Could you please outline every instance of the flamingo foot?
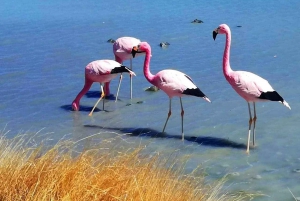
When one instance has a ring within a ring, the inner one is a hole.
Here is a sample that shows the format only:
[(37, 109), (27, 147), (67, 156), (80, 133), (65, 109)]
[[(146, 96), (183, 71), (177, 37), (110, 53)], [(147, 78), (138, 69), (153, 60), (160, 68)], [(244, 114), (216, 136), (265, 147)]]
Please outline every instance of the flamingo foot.
[(79, 111), (79, 104), (78, 104), (75, 102), (73, 102), (72, 105), (72, 109), (75, 111)]

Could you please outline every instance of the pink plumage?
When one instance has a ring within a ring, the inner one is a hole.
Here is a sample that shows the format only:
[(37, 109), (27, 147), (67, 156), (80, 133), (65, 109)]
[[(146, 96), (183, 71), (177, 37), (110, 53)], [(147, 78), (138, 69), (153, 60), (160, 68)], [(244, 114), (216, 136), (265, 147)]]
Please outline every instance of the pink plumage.
[[(159, 72), (154, 76), (153, 77), (149, 76), (148, 77), (147, 79), (149, 82), (165, 92), (170, 98), (177, 97), (181, 97), (185, 95), (193, 95), (196, 96), (201, 97), (210, 102), (208, 98), (202, 93), (189, 76), (179, 71), (170, 69), (166, 69), (168, 70), (163, 70)], [(196, 94), (189, 94), (187, 90), (195, 90), (194, 93)]]
[(151, 49), (150, 45), (146, 42), (141, 42), (139, 46), (139, 50), (146, 53), (144, 64), (144, 76), (149, 82), (157, 87), (166, 93), (169, 97), (170, 102), (169, 103), (169, 111), (167, 119), (164, 126), (163, 131), (164, 132), (166, 126), (169, 118), (171, 115), (171, 99), (176, 96), (180, 98), (181, 107), (182, 133), (182, 140), (184, 140), (183, 125), (183, 120), (184, 112), (181, 97), (188, 95), (200, 97), (209, 102), (210, 102), (207, 96), (197, 87), (189, 76), (179, 71), (175, 70), (167, 69), (169, 70), (163, 70), (154, 75), (150, 71), (150, 65)]
[(122, 63), (126, 60), (129, 60), (135, 58), (136, 56), (143, 55), (140, 53), (136, 53), (138, 52), (133, 53), (133, 48), (138, 46), (141, 42), (139, 39), (132, 37), (121, 37), (117, 39), (113, 45), (113, 52), (115, 56), (115, 60), (120, 63)]
[[(141, 42), (139, 39), (132, 37), (120, 37), (114, 42), (113, 47), (113, 52), (115, 56), (115, 61), (119, 62), (121, 65), (126, 60), (130, 60), (130, 68), (132, 71), (132, 59), (136, 57), (137, 56), (142, 55), (139, 51), (138, 53), (137, 47), (140, 43)], [(110, 94), (109, 83), (108, 81), (105, 86), (105, 92), (108, 94)], [(130, 98), (132, 98), (132, 76), (130, 76)], [(120, 86), (122, 78), (122, 75), (120, 75), (120, 79), (116, 97), (116, 101), (117, 100)]]
[[(271, 86), (268, 81), (257, 75), (250, 72), (244, 71), (234, 71), (231, 69), (229, 60), (230, 56), (231, 36), (231, 32), (229, 27), (225, 24), (221, 24), (218, 28), (213, 31), (213, 38), (215, 39), (218, 34), (226, 34), (226, 41), (225, 48), (223, 56), (223, 72), (226, 79), (235, 91), (243, 98), (247, 101), (248, 105), (250, 119), (249, 120), (249, 127), (247, 149), (247, 153), (249, 153), (250, 136), (251, 132), (251, 125), (253, 121), (253, 145), (255, 145), (255, 127), (257, 116), (256, 118), (256, 113), (255, 102), (264, 101), (278, 101), (290, 109), (291, 109), (289, 105)], [(254, 111), (254, 117), (252, 120), (252, 116), (250, 108), (250, 103), (253, 103)]]
[(121, 64), (115, 61), (111, 60), (97, 60), (88, 64), (85, 68), (85, 77), (94, 82), (105, 83), (111, 80), (117, 76), (117, 74), (111, 74), (112, 70), (115, 68), (121, 67)]
[(227, 76), (225, 75), (227, 80), (236, 92), (248, 102), (250, 102), (269, 101), (266, 99), (258, 98), (261, 96), (262, 92), (273, 92), (275, 91), (272, 87), (268, 82), (268, 81), (253, 73), (244, 71), (233, 71)]
[(79, 110), (79, 104), (80, 100), (84, 94), (88, 91), (94, 82), (99, 82), (101, 86), (101, 89), (102, 93), (101, 97), (105, 95), (104, 92), (102, 84), (106, 83), (110, 81), (117, 76), (118, 73), (127, 72), (133, 75), (135, 75), (134, 73), (125, 66), (123, 66), (119, 63), (113, 60), (97, 60), (88, 64), (85, 68), (85, 83), (83, 88), (82, 89), (78, 94), (74, 100), (72, 104), (72, 108), (76, 111)]

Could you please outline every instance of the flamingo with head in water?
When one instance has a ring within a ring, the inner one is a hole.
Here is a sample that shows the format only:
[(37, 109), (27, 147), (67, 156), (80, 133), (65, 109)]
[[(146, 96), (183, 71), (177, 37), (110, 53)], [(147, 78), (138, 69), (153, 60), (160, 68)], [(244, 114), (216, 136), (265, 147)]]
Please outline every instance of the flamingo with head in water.
[[(139, 51), (137, 50), (137, 46), (139, 45), (141, 41), (139, 39), (132, 37), (120, 37), (114, 42), (113, 47), (113, 52), (115, 56), (115, 61), (116, 61), (122, 64), (125, 60), (130, 60), (130, 68), (132, 71), (132, 59), (136, 57), (137, 56), (141, 55)], [(108, 96), (110, 93), (110, 91), (109, 86), (110, 82), (107, 82), (105, 85), (105, 91)], [(122, 74), (121, 73), (119, 83), (116, 96), (116, 100), (117, 100), (119, 92), (121, 82), (122, 78)], [(130, 97), (132, 100), (132, 77), (130, 74)]]
[[(126, 72), (130, 73), (131, 75), (135, 75), (135, 73), (126, 67), (117, 62), (113, 60), (97, 60), (88, 64), (85, 68), (85, 83), (83, 88), (78, 94), (74, 100), (72, 104), (72, 106), (73, 110), (78, 111), (79, 109), (79, 104), (80, 100), (84, 94), (86, 94), (94, 82), (99, 82), (100, 84), (101, 89), (102, 93), (101, 96), (93, 108), (89, 115), (90, 116), (92, 116), (92, 114), (97, 105), (100, 101), (101, 99), (105, 97), (105, 93), (103, 89), (103, 84), (108, 82), (110, 81), (117, 76), (117, 74), (121, 73)], [(104, 100), (103, 102), (103, 111), (104, 109)]]
[(163, 128), (163, 133), (165, 129), (168, 121), (171, 115), (171, 99), (174, 97), (179, 97), (181, 106), (181, 122), (182, 140), (184, 140), (183, 123), (184, 112), (181, 98), (184, 96), (193, 96), (200, 97), (209, 102), (212, 102), (208, 98), (195, 84), (189, 76), (179, 71), (170, 69), (163, 70), (154, 75), (150, 71), (150, 65), (151, 49), (150, 45), (146, 42), (141, 42), (138, 50), (146, 53), (144, 63), (144, 70), (143, 68), (145, 78), (152, 84), (160, 89), (166, 93), (169, 97), (169, 110), (167, 118)]
[[(244, 71), (234, 71), (231, 69), (229, 60), (230, 56), (231, 36), (231, 32), (229, 27), (225, 24), (221, 24), (218, 28), (213, 31), (213, 39), (215, 40), (217, 34), (226, 34), (226, 39), (225, 48), (223, 58), (223, 72), (226, 79), (235, 91), (243, 98), (247, 101), (250, 119), (249, 120), (248, 140), (247, 145), (247, 153), (249, 153), (249, 148), (251, 132), (251, 126), (253, 122), (253, 147), (255, 144), (255, 129), (257, 117), (256, 114), (255, 102), (264, 101), (277, 101), (281, 103), (285, 106), (291, 109), (289, 105), (272, 87), (268, 82), (268, 81), (257, 75), (250, 72)], [(250, 107), (250, 103), (253, 103), (254, 115), (253, 119), (252, 116)]]

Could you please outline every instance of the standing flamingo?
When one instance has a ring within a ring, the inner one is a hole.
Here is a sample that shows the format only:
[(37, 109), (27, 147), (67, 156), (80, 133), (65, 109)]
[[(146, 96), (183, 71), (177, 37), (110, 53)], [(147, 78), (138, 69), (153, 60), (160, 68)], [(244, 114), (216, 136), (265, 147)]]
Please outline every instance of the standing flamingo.
[[(130, 68), (132, 71), (132, 59), (139, 55), (141, 55), (139, 51), (137, 50), (137, 46), (139, 45), (141, 41), (140, 40), (133, 37), (120, 37), (114, 42), (113, 47), (113, 52), (115, 56), (115, 60), (118, 62), (122, 64), (124, 61), (125, 60), (130, 60)], [(121, 82), (122, 78), (122, 74), (121, 73), (120, 78), (118, 88), (116, 96), (116, 100), (117, 100), (119, 92)], [(109, 85), (110, 82), (109, 82), (105, 84), (105, 90), (108, 95), (110, 94)], [(130, 74), (130, 97), (132, 100), (132, 77)]]
[[(79, 104), (80, 100), (85, 93), (89, 90), (93, 83), (94, 82), (99, 82), (100, 84), (101, 89), (102, 93), (101, 96), (93, 108), (89, 115), (90, 116), (92, 116), (92, 114), (97, 105), (100, 101), (105, 95), (105, 93), (102, 85), (110, 81), (117, 76), (118, 73), (128, 72), (131, 76), (136, 74), (125, 66), (123, 66), (119, 63), (113, 60), (97, 60), (88, 64), (85, 68), (85, 83), (83, 88), (76, 97), (73, 102), (72, 105), (73, 110), (78, 111), (79, 109)], [(104, 109), (104, 100), (103, 102), (103, 111)]]
[(143, 68), (145, 78), (152, 84), (165, 92), (169, 97), (169, 110), (167, 118), (163, 128), (163, 133), (165, 129), (168, 121), (171, 115), (171, 99), (175, 96), (180, 97), (181, 111), (181, 122), (182, 140), (184, 140), (183, 124), (183, 120), (184, 112), (181, 97), (185, 95), (195, 96), (197, 97), (201, 97), (207, 101), (211, 102), (205, 94), (197, 87), (189, 76), (179, 71), (169, 69), (160, 71), (155, 75), (151, 74), (150, 69), (150, 65), (151, 49), (150, 45), (146, 42), (141, 42), (139, 46), (139, 50), (146, 53), (144, 63), (144, 70)]
[[(253, 122), (253, 147), (255, 144), (255, 127), (257, 118), (256, 113), (255, 102), (264, 101), (278, 101), (290, 109), (292, 108), (289, 105), (272, 87), (268, 82), (268, 81), (253, 73), (244, 71), (233, 71), (230, 66), (229, 58), (230, 56), (231, 36), (231, 32), (229, 27), (225, 24), (221, 24), (218, 28), (213, 31), (213, 39), (215, 40), (217, 34), (226, 34), (226, 41), (224, 53), (223, 58), (223, 72), (226, 79), (235, 91), (243, 98), (247, 101), (250, 119), (249, 120), (248, 140), (247, 145), (247, 153), (249, 153), (249, 149), (251, 132), (251, 125)], [(250, 107), (250, 103), (253, 103), (254, 116), (252, 119), (252, 116)]]

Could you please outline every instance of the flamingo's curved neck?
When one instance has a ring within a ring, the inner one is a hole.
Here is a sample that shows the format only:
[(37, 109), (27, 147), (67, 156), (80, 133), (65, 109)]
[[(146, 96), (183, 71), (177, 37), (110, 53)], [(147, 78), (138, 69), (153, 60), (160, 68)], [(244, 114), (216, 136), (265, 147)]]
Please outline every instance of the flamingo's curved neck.
[(151, 83), (152, 83), (152, 81), (154, 77), (154, 76), (150, 71), (150, 62), (151, 52), (152, 51), (148, 50), (146, 52), (144, 63), (144, 70), (143, 68), (145, 78)]
[(232, 69), (231, 69), (229, 60), (230, 58), (230, 54), (231, 38), (231, 33), (229, 29), (228, 32), (226, 34), (226, 41), (223, 57), (223, 72), (226, 78), (227, 77), (228, 77), (230, 73), (231, 71), (232, 73)]

